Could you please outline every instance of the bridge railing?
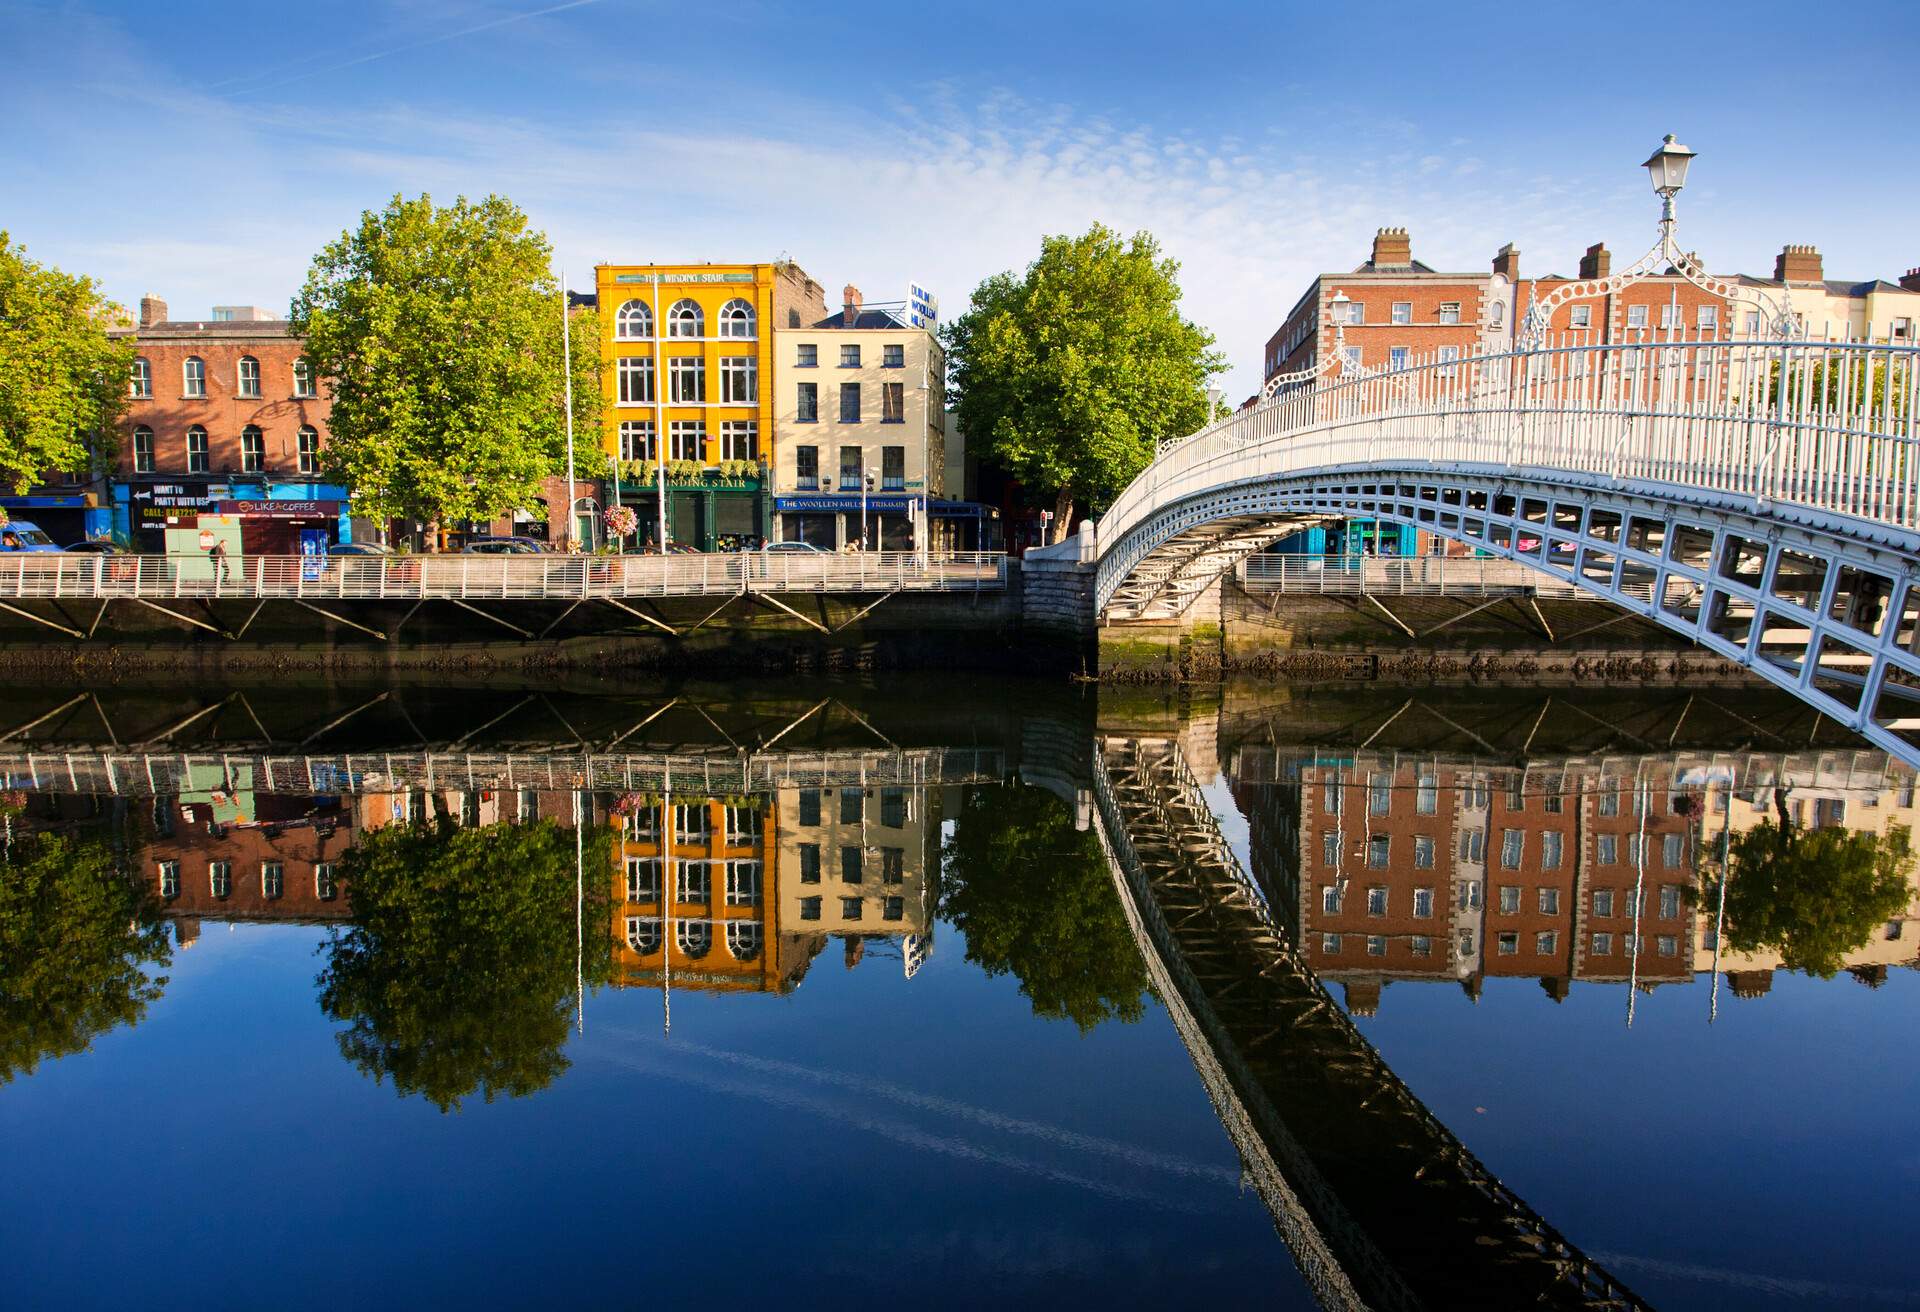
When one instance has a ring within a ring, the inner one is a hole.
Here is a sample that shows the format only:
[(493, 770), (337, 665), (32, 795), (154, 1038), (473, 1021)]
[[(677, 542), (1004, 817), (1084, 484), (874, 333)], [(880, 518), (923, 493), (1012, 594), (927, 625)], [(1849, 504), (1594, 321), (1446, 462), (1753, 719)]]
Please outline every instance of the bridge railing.
[(1677, 332), (1595, 345), (1574, 334), (1554, 338), (1537, 350), (1421, 356), (1398, 369), (1348, 371), (1286, 392), (1167, 446), (1101, 517), (1095, 533), (1102, 552), (1163, 505), (1232, 484), (1331, 467), (1471, 466), (1513, 470), (1547, 468), (1612, 480), (1675, 484), (1759, 500), (1789, 503), (1911, 530), (1920, 529), (1920, 461), (1915, 458), (1920, 349), (1912, 345), (1842, 341), (1740, 341), (1683, 337)]
[[(1376, 595), (1491, 597), (1508, 595), (1575, 600), (1599, 600), (1591, 590), (1554, 579), (1535, 568), (1498, 558), (1429, 556), (1356, 558), (1279, 554), (1254, 554), (1241, 561), (1241, 580), (1247, 591), (1264, 594)], [(1651, 583), (1629, 584), (1625, 591), (1644, 600), (1651, 596)]]
[(48, 552), (0, 556), (0, 599), (340, 599), (579, 600), (738, 594), (744, 592), (806, 593), (983, 591), (1005, 588), (1007, 567), (1004, 553), (969, 552), (920, 555), (914, 552), (812, 553), (794, 552), (608, 556), (535, 555), (241, 556), (218, 560), (203, 554), (147, 555), (64, 554)]

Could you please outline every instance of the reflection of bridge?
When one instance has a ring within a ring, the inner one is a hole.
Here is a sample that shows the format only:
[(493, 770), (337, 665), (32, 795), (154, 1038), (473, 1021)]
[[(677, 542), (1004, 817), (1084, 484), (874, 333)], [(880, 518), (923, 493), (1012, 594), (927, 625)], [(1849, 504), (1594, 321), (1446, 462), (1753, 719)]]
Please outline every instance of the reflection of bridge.
[(1328, 1307), (1496, 1306), (1632, 1308), (1644, 1305), (1510, 1192), (1421, 1104), (1352, 1025), (1283, 935), (1259, 891), (1228, 850), (1190, 772), (1173, 742), (1106, 737), (1099, 741), (1093, 759), (1096, 811), (1125, 910), (1153, 979), (1249, 1173), (1317, 1298)]
[(1920, 759), (1920, 461), (1914, 458), (1920, 347), (1853, 344), (1689, 341), (1675, 337), (1481, 355), (1384, 373), (1359, 372), (1300, 385), (1166, 448), (1077, 542), (1039, 557), (1074, 555), (1093, 570), (1094, 605), (1110, 621), (1176, 617), (1243, 557), (1309, 523), (1350, 515), (1410, 526), (1525, 565), (1638, 613), (1756, 672), (1912, 763)]

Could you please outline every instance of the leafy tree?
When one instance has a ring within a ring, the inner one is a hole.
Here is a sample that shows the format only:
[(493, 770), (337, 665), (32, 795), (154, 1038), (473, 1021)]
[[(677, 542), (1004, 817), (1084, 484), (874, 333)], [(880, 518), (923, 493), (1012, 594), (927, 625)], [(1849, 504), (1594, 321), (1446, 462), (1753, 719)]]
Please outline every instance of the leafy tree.
[(956, 817), (953, 831), (944, 845), (942, 912), (966, 937), (966, 958), (992, 976), (1012, 972), (1039, 1017), (1070, 1019), (1084, 1032), (1109, 1019), (1136, 1022), (1143, 1013), (1142, 996), (1149, 986), (1144, 965), (1126, 924), (1097, 833), (1075, 831), (1071, 809), (1043, 788), (974, 788)]
[(1209, 420), (1206, 381), (1225, 366), (1211, 335), (1179, 314), (1178, 263), (1162, 256), (1157, 241), (1144, 231), (1127, 239), (1098, 223), (1080, 237), (1049, 236), (1023, 278), (1010, 272), (991, 276), (974, 291), (969, 310), (944, 330), (952, 383), (950, 394), (962, 428), (1029, 489), (1053, 498), (1055, 537), (1065, 536), (1077, 503), (1097, 508), (1109, 501), (1151, 461), (1157, 440), (1192, 433)]
[[(477, 1091), (489, 1103), (499, 1094), (522, 1097), (546, 1087), (570, 1065), (563, 1053), (576, 1001), (575, 835), (551, 822), (459, 828), (443, 816), (430, 825), (381, 828), (363, 835), (341, 864), (352, 902), (352, 923), (326, 943), (327, 964), (319, 977), (321, 1007), (330, 1019), (347, 1023), (336, 1037), (343, 1056), (379, 1081), (390, 1079), (401, 1096), (420, 1094), (446, 1112)], [(605, 982), (611, 970), (612, 944), (606, 933), (611, 855), (609, 833), (604, 828), (587, 831), (584, 979), (589, 986)]]
[(24, 250), (0, 230), (0, 480), (20, 494), (51, 470), (81, 470), (115, 452), (114, 423), (127, 405), (129, 371), (137, 349), (130, 337), (110, 338), (106, 331), (122, 317), (121, 308), (103, 299), (92, 279), (63, 273), (27, 259)]
[(116, 868), (112, 848), (102, 837), (42, 834), (14, 837), (0, 866), (0, 1083), (10, 1082), (16, 1073), (32, 1073), (41, 1060), (76, 1053), (119, 1025), (137, 1025), (168, 980), (154, 972), (172, 961), (166, 935), (149, 892)]
[[(1735, 950), (1748, 952), (1769, 948), (1779, 951), (1783, 966), (1829, 979), (1842, 967), (1845, 955), (1866, 945), (1875, 929), (1906, 908), (1911, 892), (1908, 876), (1914, 857), (1907, 828), (1894, 825), (1882, 836), (1834, 826), (1808, 830), (1785, 819), (1783, 805), (1781, 822), (1768, 820), (1730, 840), (1727, 863), (1732, 873), (1726, 888), (1726, 938)], [(1711, 880), (1705, 896), (1710, 906), (1719, 893)]]
[[(356, 505), (375, 515), (417, 517), (435, 527), (457, 519), (487, 519), (528, 504), (558, 464), (565, 436), (560, 308), (548, 242), (513, 204), (497, 196), (437, 208), (426, 195), (412, 201), (396, 195), (383, 211), (370, 212), (317, 255), (291, 311), (292, 328), (307, 339), (306, 353), (331, 390), (327, 465), (354, 488)], [(573, 395), (576, 431), (596, 447), (598, 330), (575, 318)]]

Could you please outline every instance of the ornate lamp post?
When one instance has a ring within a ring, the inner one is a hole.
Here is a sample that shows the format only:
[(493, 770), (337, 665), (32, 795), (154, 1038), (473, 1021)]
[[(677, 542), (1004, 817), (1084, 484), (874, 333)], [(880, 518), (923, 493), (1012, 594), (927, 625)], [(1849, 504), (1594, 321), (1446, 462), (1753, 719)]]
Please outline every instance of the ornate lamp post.
[(1797, 321), (1785, 296), (1781, 305), (1765, 294), (1711, 275), (1688, 253), (1676, 244), (1676, 197), (1684, 187), (1694, 152), (1668, 133), (1660, 146), (1645, 162), (1654, 191), (1662, 200), (1658, 242), (1645, 254), (1625, 269), (1604, 277), (1578, 280), (1561, 284), (1536, 301), (1537, 282), (1529, 294), (1529, 306), (1515, 346), (1522, 351), (1538, 348), (1545, 335), (1555, 309), (1572, 300), (1617, 294), (1625, 288), (1657, 274), (1672, 273), (1720, 298), (1752, 304), (1761, 311), (1767, 331), (1783, 340), (1797, 334)]

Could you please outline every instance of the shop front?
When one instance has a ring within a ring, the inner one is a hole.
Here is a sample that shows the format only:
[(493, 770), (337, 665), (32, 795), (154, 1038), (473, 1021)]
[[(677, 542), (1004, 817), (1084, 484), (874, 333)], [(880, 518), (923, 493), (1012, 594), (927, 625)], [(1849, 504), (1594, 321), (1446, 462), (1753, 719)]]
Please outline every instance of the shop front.
[(0, 508), (4, 508), (8, 519), (29, 521), (45, 531), (54, 543), (64, 547), (87, 541), (107, 539), (111, 534), (112, 517), (110, 508), (99, 505), (96, 495), (85, 493), (38, 495), (0, 496)]
[(240, 525), (244, 550), (251, 554), (299, 554), (312, 533), (321, 533), (327, 546), (351, 539), (348, 495), (344, 487), (327, 483), (299, 482), (264, 484), (258, 481), (163, 476), (155, 479), (117, 483), (114, 488), (114, 535), (129, 543), (136, 552), (166, 552), (168, 529), (197, 528), (201, 515), (227, 517)]
[[(668, 540), (705, 552), (755, 550), (767, 540), (769, 528), (766, 501), (758, 478), (732, 478), (667, 483)], [(659, 491), (656, 483), (621, 480), (616, 503), (634, 511), (638, 524), (629, 549), (644, 548), (656, 540), (659, 532)]]
[(876, 550), (907, 551), (916, 549), (915, 527), (924, 506), (920, 496), (884, 493), (862, 496), (855, 494), (798, 494), (774, 497), (776, 533), (779, 540), (806, 542), (824, 550), (839, 550), (857, 542)]
[(931, 546), (938, 551), (995, 551), (1004, 549), (1002, 527), (998, 508), (972, 502), (937, 500), (930, 502)]

